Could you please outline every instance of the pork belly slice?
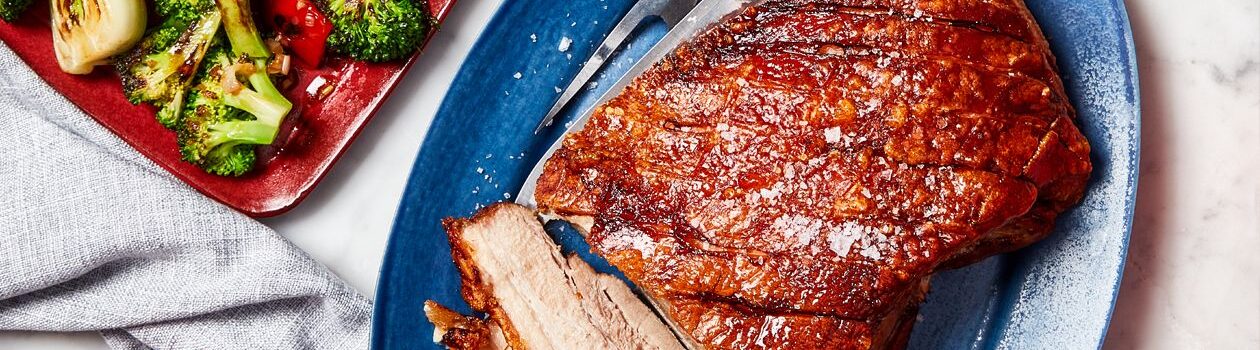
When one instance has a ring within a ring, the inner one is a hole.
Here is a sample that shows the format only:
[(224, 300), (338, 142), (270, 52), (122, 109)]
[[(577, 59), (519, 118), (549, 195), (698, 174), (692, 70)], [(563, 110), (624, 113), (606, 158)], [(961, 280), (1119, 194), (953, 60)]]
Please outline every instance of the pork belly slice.
[[(596, 272), (577, 256), (565, 257), (546, 233), (534, 211), (512, 203), (498, 203), (481, 210), (469, 219), (448, 219), (443, 222), (451, 245), (453, 258), (461, 275), (463, 296), (473, 309), (488, 314), (491, 325), (477, 325), (475, 321), (448, 316), (429, 319), (448, 331), (440, 338), (460, 341), (467, 338), (486, 339), (479, 342), (461, 342), (493, 349), (492, 325), (501, 329), (504, 345), (512, 349), (683, 349), (682, 345), (655, 313), (636, 296), (623, 282), (612, 276)], [(453, 342), (444, 344), (454, 348)]]

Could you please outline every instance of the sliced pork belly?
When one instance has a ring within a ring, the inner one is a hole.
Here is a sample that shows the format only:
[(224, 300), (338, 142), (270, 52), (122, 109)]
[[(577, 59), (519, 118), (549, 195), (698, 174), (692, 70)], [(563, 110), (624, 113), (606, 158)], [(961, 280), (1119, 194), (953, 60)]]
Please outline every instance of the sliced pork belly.
[[(452, 249), (452, 255), (462, 277), (462, 295), (474, 309), (489, 315), (489, 321), (500, 328), (506, 345), (512, 349), (682, 349), (681, 344), (655, 313), (622, 282), (613, 276), (598, 273), (576, 256), (565, 257), (545, 232), (541, 223), (532, 210), (514, 204), (500, 203), (483, 209), (470, 219), (449, 219), (444, 222)], [(448, 325), (447, 329), (474, 329), (458, 332), (483, 334), (489, 327)], [(493, 342), (484, 341), (476, 344), (489, 344)]]

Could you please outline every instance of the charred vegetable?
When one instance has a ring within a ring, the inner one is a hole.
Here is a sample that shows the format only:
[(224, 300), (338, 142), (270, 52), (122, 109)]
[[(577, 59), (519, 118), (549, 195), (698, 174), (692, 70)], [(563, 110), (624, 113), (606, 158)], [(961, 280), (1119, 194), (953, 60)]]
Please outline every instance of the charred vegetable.
[(147, 102), (159, 107), (157, 118), (160, 123), (169, 128), (174, 128), (180, 117), (189, 87), (203, 59), (221, 24), (221, 15), (212, 5), (201, 11), (200, 16), (190, 22), (176, 17), (168, 17), (161, 26), (151, 32), (143, 41), (114, 64), (120, 76), (125, 94), (133, 104)]
[(193, 86), (179, 125), (177, 137), (184, 160), (198, 165), (210, 173), (221, 175), (239, 176), (252, 168), (255, 158), (253, 145), (269, 143), (271, 131), (256, 122), (257, 118), (240, 108), (228, 105), (222, 82), (226, 80), (236, 81), (235, 62), (227, 48), (220, 44), (211, 49), (196, 79), (197, 83)]
[(178, 136), (181, 152), (185, 160), (198, 165), (207, 171), (219, 175), (240, 176), (252, 168), (256, 158), (254, 151), (255, 146), (273, 143), (280, 127), (292, 105), (274, 85), (266, 69), (271, 53), (262, 40), (250, 14), (248, 0), (219, 0), (219, 4), (227, 43), (221, 41), (206, 54), (179, 123)]
[(111, 57), (127, 50), (137, 43), (144, 34), (146, 21), (146, 10), (143, 0), (52, 0), (51, 5), (54, 48), (59, 65), (64, 72), (75, 74), (86, 74), (91, 72), (94, 66), (108, 63)]

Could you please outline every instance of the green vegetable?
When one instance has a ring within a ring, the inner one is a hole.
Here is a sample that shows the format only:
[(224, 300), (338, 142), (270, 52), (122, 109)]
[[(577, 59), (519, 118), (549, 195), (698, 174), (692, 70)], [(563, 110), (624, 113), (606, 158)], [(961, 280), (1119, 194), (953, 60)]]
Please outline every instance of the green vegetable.
[(115, 67), (120, 76), (124, 92), (132, 104), (147, 102), (159, 107), (157, 118), (160, 123), (168, 128), (174, 128), (182, 112), (186, 94), (197, 70), (221, 23), (221, 14), (213, 7), (204, 10), (191, 22), (175, 17), (167, 17), (163, 24), (154, 30), (138, 45), (115, 62)]
[(429, 31), (431, 22), (426, 6), (417, 5), (415, 0), (316, 0), (320, 10), (333, 22), (334, 28), (327, 41), (332, 51), (350, 56), (359, 60), (376, 62), (392, 60), (407, 57), (416, 51)]
[(177, 139), (184, 160), (195, 164), (213, 174), (228, 176), (239, 176), (249, 171), (253, 166), (255, 158), (253, 145), (263, 143), (259, 136), (246, 137), (252, 128), (243, 128), (244, 124), (257, 119), (243, 110), (227, 105), (220, 81), (226, 70), (225, 66), (232, 65), (232, 60), (223, 45), (216, 45), (209, 52), (190, 92), (177, 132)]
[[(270, 54), (250, 16), (248, 0), (219, 0), (218, 5), (223, 17), (224, 36), (228, 39), (228, 48), (221, 44), (215, 45), (207, 52), (179, 121), (177, 137), (184, 160), (196, 164), (210, 173), (228, 176), (238, 176), (250, 171), (256, 159), (254, 149), (256, 145), (265, 145), (273, 142), (285, 117), (293, 105), (275, 87), (266, 69)], [(235, 86), (231, 90), (224, 85)]]
[(0, 19), (1, 19), (7, 22), (14, 22), (28, 8), (32, 2), (32, 0), (0, 0)]
[(190, 93), (177, 129), (177, 139), (184, 160), (196, 164), (210, 173), (227, 176), (239, 176), (249, 171), (255, 162), (254, 145), (271, 144), (282, 118), (283, 98), (268, 97), (243, 85), (238, 93), (230, 93), (224, 90), (222, 82), (237, 62), (230, 53), (225, 45), (217, 45), (208, 52)]
[(181, 21), (187, 23), (200, 19), (206, 13), (216, 9), (216, 5), (214, 0), (156, 0), (154, 3), (154, 8), (158, 15), (167, 20)]

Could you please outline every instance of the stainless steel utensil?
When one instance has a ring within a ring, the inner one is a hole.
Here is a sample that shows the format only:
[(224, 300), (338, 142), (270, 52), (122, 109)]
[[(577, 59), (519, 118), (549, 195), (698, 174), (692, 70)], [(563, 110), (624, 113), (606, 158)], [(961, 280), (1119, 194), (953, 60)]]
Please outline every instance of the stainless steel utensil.
[[(666, 15), (660, 11), (684, 11), (684, 4), (695, 0), (678, 1), (668, 0), (644, 0), (633, 7), (623, 20), (618, 24), (593, 57), (585, 64), (575, 80), (569, 84), (561, 98), (548, 114), (540, 128), (546, 126), (554, 116), (590, 78), (598, 68), (641, 20), (646, 16), (659, 15), (669, 24), (674, 17), (672, 29), (659, 41), (612, 86), (599, 98), (594, 106), (602, 105), (615, 96), (636, 77), (674, 50), (682, 42), (693, 37), (713, 24), (755, 2), (754, 0), (704, 0), (695, 5), (685, 17), (672, 12)], [(546, 162), (562, 144), (564, 136), (560, 136), (551, 146), (534, 167), (516, 197), (516, 203), (533, 208), (537, 207), (534, 195), (538, 179), (542, 172)], [(567, 129), (565, 136), (578, 131), (583, 128), (590, 116), (590, 111), (586, 111)]]
[(552, 124), (555, 117), (564, 106), (568, 104), (576, 94), (604, 64), (607, 59), (618, 49), (633, 30), (647, 18), (652, 17), (660, 17), (671, 30), (679, 23), (687, 13), (697, 6), (697, 0), (640, 0), (629, 11), (614, 27), (591, 57), (582, 65), (580, 70), (563, 92), (536, 128), (535, 134)]

